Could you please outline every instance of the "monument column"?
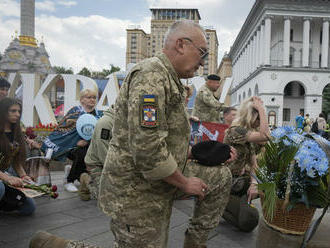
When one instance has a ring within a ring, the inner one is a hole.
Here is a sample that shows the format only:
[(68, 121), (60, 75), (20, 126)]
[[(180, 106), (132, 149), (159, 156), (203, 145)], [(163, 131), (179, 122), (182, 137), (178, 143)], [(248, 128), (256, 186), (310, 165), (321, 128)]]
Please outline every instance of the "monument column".
[(20, 24), (21, 29), (20, 36), (19, 35), (20, 44), (28, 46), (37, 47), (35, 36), (35, 0), (21, 0), (21, 26)]

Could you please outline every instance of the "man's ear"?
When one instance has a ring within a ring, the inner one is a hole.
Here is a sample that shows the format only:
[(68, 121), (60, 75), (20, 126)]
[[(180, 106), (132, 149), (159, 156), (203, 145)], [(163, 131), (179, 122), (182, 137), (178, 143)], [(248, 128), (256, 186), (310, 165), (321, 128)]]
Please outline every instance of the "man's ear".
[(175, 43), (175, 48), (178, 53), (182, 55), (184, 54), (184, 43), (182, 39), (177, 39)]

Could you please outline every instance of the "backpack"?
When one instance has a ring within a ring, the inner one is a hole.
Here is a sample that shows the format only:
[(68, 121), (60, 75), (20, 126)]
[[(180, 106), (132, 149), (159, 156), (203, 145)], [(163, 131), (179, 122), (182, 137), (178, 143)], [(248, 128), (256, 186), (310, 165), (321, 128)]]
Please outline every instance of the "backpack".
[(3, 197), (0, 202), (0, 210), (5, 211), (11, 211), (19, 209), (25, 202), (26, 198), (25, 194), (21, 191), (6, 184), (4, 184), (5, 190), (5, 194)]
[(303, 127), (306, 127), (307, 125), (307, 123), (305, 119), (304, 119), (303, 123)]
[(318, 120), (316, 119), (312, 125), (311, 130), (311, 132), (318, 133), (319, 129), (318, 128)]

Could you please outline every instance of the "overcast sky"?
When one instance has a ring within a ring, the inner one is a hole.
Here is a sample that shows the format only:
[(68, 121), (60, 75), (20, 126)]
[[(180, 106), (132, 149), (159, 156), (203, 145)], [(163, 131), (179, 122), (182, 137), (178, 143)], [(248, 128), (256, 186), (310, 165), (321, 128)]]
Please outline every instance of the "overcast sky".
[[(150, 30), (150, 24), (151, 16), (150, 7), (191, 8), (198, 8), (201, 16), (201, 25), (212, 26), (216, 29), (219, 42), (219, 63), (225, 51), (229, 50), (255, 1), (254, 0), (129, 0), (36, 0), (35, 36), (40, 41), (42, 36), (52, 65), (63, 66), (67, 68), (72, 67), (76, 73), (84, 66), (93, 70), (108, 68), (111, 63), (125, 70), (126, 36), (126, 30), (129, 25), (135, 24), (140, 25), (148, 34)], [(0, 53), (4, 53), (17, 29), (20, 33), (20, 0), (0, 0)]]

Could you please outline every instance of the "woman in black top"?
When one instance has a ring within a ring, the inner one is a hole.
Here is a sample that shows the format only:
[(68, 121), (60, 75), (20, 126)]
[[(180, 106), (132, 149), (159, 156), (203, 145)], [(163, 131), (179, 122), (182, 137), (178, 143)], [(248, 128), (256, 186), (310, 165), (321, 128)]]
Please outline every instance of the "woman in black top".
[[(21, 199), (21, 202), (15, 202), (15, 190), (7, 186), (13, 186), (18, 187), (23, 186), (23, 180), (29, 181), (31, 179), (26, 173), (23, 167), (25, 160), (25, 150), (24, 139), (22, 134), (20, 125), (21, 109), (21, 105), (17, 100), (9, 98), (5, 98), (0, 101), (0, 177), (0, 210), (10, 211), (13, 210), (18, 210), (19, 213), (23, 215), (28, 215), (33, 213), (35, 209), (35, 205), (33, 200), (24, 196), (16, 198)], [(10, 207), (7, 205), (10, 201)]]

